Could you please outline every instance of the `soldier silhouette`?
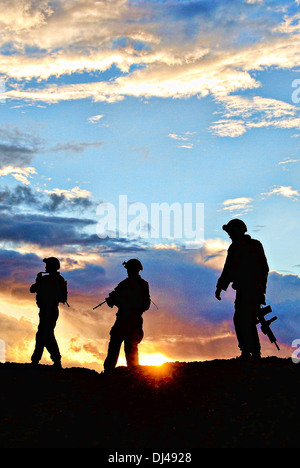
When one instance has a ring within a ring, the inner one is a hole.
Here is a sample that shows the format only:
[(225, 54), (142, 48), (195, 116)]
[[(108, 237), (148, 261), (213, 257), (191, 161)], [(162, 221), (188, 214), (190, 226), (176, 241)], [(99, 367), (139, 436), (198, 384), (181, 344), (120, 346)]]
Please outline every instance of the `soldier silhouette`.
[(234, 317), (233, 319), (239, 347), (241, 351), (241, 358), (247, 358), (251, 357), (259, 358), (261, 355), (261, 349), (260, 342), (257, 330), (257, 313), (262, 305), (266, 304), (265, 298), (269, 268), (262, 244), (258, 240), (252, 239), (247, 233), (247, 226), (242, 220), (236, 219), (232, 219), (228, 224), (223, 226), (223, 230), (227, 232), (232, 241), (228, 251), (227, 256), (223, 270), (216, 287), (215, 295), (218, 300), (221, 300), (221, 290), (226, 291), (230, 283), (232, 283), (232, 287), (236, 292)]
[(149, 284), (141, 277), (139, 273), (144, 268), (138, 259), (131, 259), (126, 262), (123, 262), (123, 266), (127, 269), (127, 278), (118, 284), (116, 288), (112, 291), (106, 299), (108, 306), (112, 308), (114, 305), (118, 307), (118, 311), (116, 315), (116, 320), (110, 332), (110, 343), (109, 341), (107, 356), (104, 362), (104, 371), (106, 372), (115, 368), (119, 355), (121, 346), (124, 340), (124, 349), (128, 368), (139, 365), (138, 350), (138, 345), (142, 340), (144, 335), (142, 314), (150, 308), (150, 302)]
[[(36, 338), (35, 349), (31, 358), (32, 364), (37, 365), (42, 357), (43, 352), (46, 347), (54, 364), (54, 367), (60, 369), (61, 367), (61, 357), (58, 345), (54, 333), (54, 331), (59, 314), (58, 306), (60, 302), (67, 303), (67, 283), (58, 271), (60, 268), (60, 263), (58, 259), (54, 257), (44, 258), (45, 268), (45, 272), (41, 272), (37, 274), (36, 281), (30, 288), (30, 293), (36, 293), (36, 302), (39, 309), (39, 323)], [(46, 272), (47, 274), (43, 276)]]

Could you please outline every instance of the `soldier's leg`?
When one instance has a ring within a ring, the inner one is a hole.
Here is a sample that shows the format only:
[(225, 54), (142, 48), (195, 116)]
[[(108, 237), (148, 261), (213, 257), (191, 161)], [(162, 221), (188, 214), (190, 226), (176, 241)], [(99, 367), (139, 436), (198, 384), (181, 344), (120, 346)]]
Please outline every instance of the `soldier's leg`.
[(48, 351), (53, 362), (57, 364), (61, 362), (61, 357), (58, 345), (55, 336), (54, 332), (58, 316), (58, 308), (53, 308), (52, 310), (48, 311), (47, 321), (45, 333), (45, 346)]
[(115, 326), (111, 328), (110, 335), (110, 340), (109, 342), (107, 356), (104, 362), (104, 370), (107, 371), (115, 368), (116, 367), (120, 351), (121, 346), (123, 341), (123, 337), (122, 336), (116, 327)]
[(124, 343), (124, 349), (128, 368), (129, 367), (139, 366), (138, 346), (138, 344), (142, 341), (143, 335), (143, 331), (142, 329), (138, 329), (133, 332), (127, 337), (125, 338)]
[(245, 333), (243, 329), (243, 322), (241, 319), (240, 315), (239, 315), (236, 310), (234, 316), (233, 320), (237, 339), (238, 343), (238, 346), (243, 356), (244, 355), (250, 355), (250, 351), (247, 348), (245, 337)]
[(257, 314), (260, 308), (260, 304), (258, 299), (257, 298), (257, 294), (250, 296), (250, 311), (249, 315), (251, 318), (251, 324), (249, 324), (249, 342), (251, 349), (252, 356), (260, 357), (261, 352), (261, 348), (260, 341), (257, 328)]
[(260, 355), (260, 343), (256, 323), (256, 305), (252, 303), (250, 295), (242, 292), (237, 291), (235, 305), (234, 324), (239, 347), (243, 355)]
[(61, 356), (57, 342), (54, 334), (54, 330), (50, 331), (50, 329), (47, 337), (46, 346), (51, 358), (54, 363), (59, 363), (61, 360)]
[(35, 343), (35, 348), (33, 353), (31, 357), (31, 360), (33, 364), (38, 364), (38, 363), (42, 357), (45, 345), (45, 327), (46, 323), (44, 315), (40, 311), (39, 316), (39, 322), (38, 329), (36, 334)]

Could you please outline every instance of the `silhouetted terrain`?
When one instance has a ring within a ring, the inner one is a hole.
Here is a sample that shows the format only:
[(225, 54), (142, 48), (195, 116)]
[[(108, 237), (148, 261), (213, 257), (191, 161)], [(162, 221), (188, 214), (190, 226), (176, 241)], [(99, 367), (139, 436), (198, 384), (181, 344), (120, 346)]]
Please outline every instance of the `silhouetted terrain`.
[(41, 366), (34, 371), (28, 364), (0, 363), (1, 398), (0, 447), (8, 448), (173, 448), (282, 447), (292, 448), (299, 447), (300, 421), (299, 375), (300, 367), (289, 359), (263, 358), (259, 363), (243, 363), (235, 359), (185, 363), (169, 363), (159, 367), (142, 367), (135, 373), (124, 367), (119, 367), (110, 375), (105, 375), (83, 368), (67, 368), (60, 372), (52, 370), (50, 366)]

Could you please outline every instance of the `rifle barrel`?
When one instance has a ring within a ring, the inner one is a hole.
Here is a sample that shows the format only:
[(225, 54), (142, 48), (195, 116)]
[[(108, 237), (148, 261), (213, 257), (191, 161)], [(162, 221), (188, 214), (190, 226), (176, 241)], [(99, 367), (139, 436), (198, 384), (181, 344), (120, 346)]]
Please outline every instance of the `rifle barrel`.
[(105, 299), (104, 301), (93, 308), (93, 310), (94, 310), (102, 305), (107, 301)]

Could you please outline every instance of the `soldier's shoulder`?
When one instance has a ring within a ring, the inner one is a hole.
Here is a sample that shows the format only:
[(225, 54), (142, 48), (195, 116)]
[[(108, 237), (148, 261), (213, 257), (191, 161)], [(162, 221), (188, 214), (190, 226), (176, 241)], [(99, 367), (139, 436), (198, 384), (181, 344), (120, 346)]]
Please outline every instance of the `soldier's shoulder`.
[[(64, 282), (65, 280), (63, 276), (62, 276), (60, 272), (56, 272), (53, 276), (52, 274), (52, 279), (55, 279), (60, 282)], [(50, 279), (50, 274), (49, 277)]]
[(148, 280), (147, 282), (144, 278), (140, 277), (140, 281), (144, 286), (148, 286), (149, 285)]
[(262, 243), (257, 239), (255, 239), (251, 238), (250, 241), (252, 245), (258, 247), (262, 247)]
[(124, 286), (126, 286), (126, 285), (128, 282), (128, 278), (125, 278), (125, 279), (118, 283), (116, 287), (117, 288)]
[(250, 244), (250, 248), (253, 253), (256, 253), (260, 255), (264, 252), (264, 249), (262, 244), (259, 240), (255, 239), (251, 239)]

